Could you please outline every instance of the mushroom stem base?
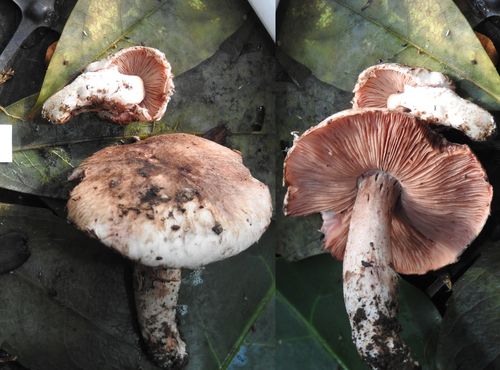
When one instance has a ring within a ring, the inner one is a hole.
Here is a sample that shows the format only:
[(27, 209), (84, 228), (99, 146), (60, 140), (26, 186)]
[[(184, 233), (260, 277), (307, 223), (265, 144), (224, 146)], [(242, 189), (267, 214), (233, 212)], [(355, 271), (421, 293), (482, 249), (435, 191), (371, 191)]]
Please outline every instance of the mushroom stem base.
[(152, 359), (158, 366), (171, 369), (180, 369), (188, 364), (188, 356), (186, 345), (180, 336), (176, 323), (176, 310), (179, 290), (181, 283), (181, 270), (146, 266), (136, 263), (134, 271), (134, 283), (135, 299), (139, 323), (143, 338), (146, 344), (148, 352)]
[(344, 299), (352, 330), (352, 338), (364, 362), (374, 369), (396, 369), (400, 370), (419, 369), (419, 364), (412, 360), (409, 349), (404, 343), (399, 334), (401, 328), (396, 317), (396, 311), (398, 303), (398, 277), (392, 262), (391, 239), (391, 222), (394, 207), (400, 193), (400, 186), (396, 179), (382, 171), (371, 171), (361, 176), (358, 182), (358, 191), (352, 215), (343, 266)]

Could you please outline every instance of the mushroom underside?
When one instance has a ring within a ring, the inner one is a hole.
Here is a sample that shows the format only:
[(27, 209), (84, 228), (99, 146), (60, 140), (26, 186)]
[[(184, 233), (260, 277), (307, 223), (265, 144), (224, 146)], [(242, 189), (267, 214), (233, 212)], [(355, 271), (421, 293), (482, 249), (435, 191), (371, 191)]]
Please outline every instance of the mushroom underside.
[(488, 217), (492, 195), (492, 188), (480, 163), (467, 146), (450, 143), (410, 115), (394, 111), (373, 109), (354, 109), (336, 114), (302, 135), (288, 152), (284, 172), (285, 182), (288, 187), (284, 209), (286, 216), (297, 216), (321, 211), (324, 220), (323, 229), (325, 233), (324, 247), (329, 248), (336, 259), (343, 259), (350, 221), (359, 177), (371, 170), (380, 170), (388, 173), (399, 181), (402, 190), (392, 218), (393, 260), (397, 272), (407, 274), (423, 274), (430, 270), (435, 270), (454, 262), (482, 228)]
[(386, 109), (349, 109), (330, 117), (295, 139), (293, 147), (288, 151), (284, 166), (284, 181), (288, 189), (284, 204), (285, 216), (296, 216), (322, 212), (325, 247), (330, 248), (333, 255), (344, 262), (344, 298), (351, 325), (353, 340), (363, 360), (374, 369), (419, 369), (419, 364), (412, 359), (410, 351), (399, 335), (401, 328), (396, 317), (398, 298), (398, 273), (422, 274), (454, 262), (467, 246), (478, 234), (488, 218), (492, 196), (492, 188), (480, 163), (467, 146), (450, 143), (412, 115)]
[(383, 108), (387, 107), (387, 100), (390, 95), (404, 91), (405, 86), (427, 86), (448, 88), (453, 91), (455, 88), (451, 80), (446, 76), (441, 73), (431, 71), (425, 68), (407, 66), (395, 63), (386, 63), (367, 68), (359, 76), (353, 92), (355, 93), (352, 103), (354, 108), (369, 107), (374, 107)]
[(394, 63), (388, 63), (374, 66), (368, 68), (359, 75), (354, 91), (355, 95), (352, 102), (354, 108), (382, 108), (399, 109), (404, 112), (411, 113), (422, 120), (456, 129), (462, 132), (472, 140), (481, 141), (493, 138), (496, 133), (496, 126), (493, 116), (487, 111), (467, 100), (463, 99), (456, 94), (454, 85), (450, 79), (442, 73), (431, 71), (425, 68), (406, 66)]
[(174, 92), (173, 74), (171, 72), (171, 67), (164, 54), (157, 49), (139, 46), (135, 46), (123, 49), (101, 60), (89, 64), (80, 76), (67, 86), (48, 99), (43, 106), (42, 116), (54, 124), (62, 124), (78, 114), (84, 112), (96, 112), (100, 118), (122, 124), (140, 121), (145, 122), (151, 122), (159, 120), (164, 114), (171, 96)]
[(126, 48), (99, 61), (94, 62), (88, 65), (84, 72), (99, 71), (104, 69), (117, 68), (120, 73), (127, 75), (139, 76), (144, 82), (146, 89), (146, 94), (145, 98), (139, 105), (137, 111), (134, 116), (129, 116), (115, 112), (104, 111), (99, 112), (99, 116), (104, 119), (111, 120), (120, 123), (127, 123), (135, 121), (145, 121), (150, 122), (160, 120), (165, 112), (168, 104), (174, 91), (173, 75), (171, 72), (171, 67), (164, 54), (157, 49), (146, 47), (135, 46), (135, 47)]

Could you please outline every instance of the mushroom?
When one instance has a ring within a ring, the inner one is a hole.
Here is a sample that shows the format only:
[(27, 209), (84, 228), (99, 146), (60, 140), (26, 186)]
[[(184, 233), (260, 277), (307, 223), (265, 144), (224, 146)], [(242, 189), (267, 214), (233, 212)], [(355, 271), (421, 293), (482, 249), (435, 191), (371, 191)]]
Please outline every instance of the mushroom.
[(451, 127), (460, 130), (473, 140), (482, 141), (492, 137), (496, 130), (496, 126), (493, 116), (486, 110), (458, 96), (455, 92), (455, 88), (451, 80), (443, 74), (419, 67), (410, 67), (393, 63), (387, 63), (370, 67), (361, 73), (353, 91), (355, 95), (352, 102), (354, 108), (382, 108), (399, 109), (405, 112), (410, 113), (423, 120)]
[(321, 211), (324, 221), (322, 230), (325, 234), (324, 248), (329, 248), (333, 256), (344, 261), (343, 268), (344, 299), (352, 330), (353, 340), (364, 362), (375, 369), (410, 369), (419, 368), (399, 334), (401, 328), (396, 317), (398, 298), (398, 273), (411, 274), (423, 274), (454, 262), (481, 230), (489, 215), (492, 190), (482, 166), (467, 146), (450, 143), (411, 115), (395, 111), (371, 108), (367, 109), (352, 109), (335, 114), (304, 133), (287, 153), (284, 166), (284, 182), (288, 188), (284, 205), (285, 216), (298, 216)]
[(175, 315), (178, 292), (181, 283), (180, 268), (199, 269), (210, 263), (234, 256), (257, 242), (269, 225), (272, 211), (271, 197), (268, 187), (252, 177), (249, 170), (243, 165), (241, 154), (208, 140), (187, 134), (171, 134), (152, 137), (129, 145), (108, 147), (87, 158), (71, 175), (69, 180), (81, 182), (72, 190), (68, 204), (68, 218), (76, 227), (135, 262), (134, 283), (136, 304), (143, 337), (153, 360), (161, 367), (178, 367), (186, 364), (188, 355), (175, 323)]
[(171, 67), (164, 54), (155, 48), (137, 46), (124, 49), (101, 60), (88, 65), (81, 75), (76, 78), (73, 82), (49, 98), (44, 104), (42, 110), (42, 117), (55, 124), (61, 124), (66, 122), (77, 114), (93, 111), (97, 112), (100, 118), (123, 124), (139, 121), (150, 122), (160, 120), (174, 91), (173, 76), (171, 72)]

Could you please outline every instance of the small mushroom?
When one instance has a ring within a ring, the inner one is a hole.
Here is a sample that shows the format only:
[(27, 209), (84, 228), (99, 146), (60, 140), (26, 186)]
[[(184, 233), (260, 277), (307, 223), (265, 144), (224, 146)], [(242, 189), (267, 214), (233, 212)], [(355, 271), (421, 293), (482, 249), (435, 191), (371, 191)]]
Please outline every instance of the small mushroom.
[(44, 104), (42, 110), (42, 116), (54, 124), (61, 124), (66, 122), (74, 116), (83, 112), (97, 112), (100, 118), (123, 124), (139, 121), (148, 122), (157, 121), (163, 116), (174, 90), (173, 78), (170, 65), (163, 53), (153, 48), (136, 46), (124, 49), (101, 60), (90, 64), (73, 82), (49, 98)]
[(393, 63), (387, 63), (370, 67), (361, 73), (353, 91), (355, 95), (352, 102), (354, 108), (384, 108), (397, 109), (414, 115), (419, 118), (430, 122), (447, 126), (460, 130), (473, 140), (482, 141), (492, 137), (497, 129), (493, 117), (489, 112), (467, 100), (461, 98), (454, 92), (455, 88), (451, 80), (443, 74), (418, 67), (410, 67)]
[(419, 369), (418, 363), (411, 358), (410, 351), (399, 335), (401, 328), (396, 317), (398, 301), (398, 273), (411, 274), (423, 274), (454, 262), (480, 231), (488, 218), (492, 196), (492, 188), (480, 163), (467, 146), (450, 143), (411, 115), (385, 109), (349, 109), (331, 116), (296, 139), (292, 148), (288, 151), (284, 166), (284, 181), (288, 189), (285, 200), (284, 211), (287, 216), (298, 216), (322, 211), (324, 222), (322, 230), (325, 234), (324, 247), (330, 249), (333, 256), (344, 261), (343, 268), (344, 299), (352, 330), (352, 337), (364, 362), (375, 369)]
[(159, 135), (128, 145), (105, 148), (84, 161), (70, 176), (71, 181), (81, 181), (71, 193), (68, 203), (68, 218), (81, 230), (135, 262), (134, 283), (136, 304), (143, 337), (153, 360), (161, 367), (179, 367), (186, 364), (188, 355), (175, 323), (175, 314), (180, 283), (180, 268), (199, 269), (210, 263), (236, 255), (256, 242), (268, 227), (272, 211), (271, 197), (268, 187), (252, 177), (249, 170), (243, 165), (241, 155), (209, 140), (186, 134)]

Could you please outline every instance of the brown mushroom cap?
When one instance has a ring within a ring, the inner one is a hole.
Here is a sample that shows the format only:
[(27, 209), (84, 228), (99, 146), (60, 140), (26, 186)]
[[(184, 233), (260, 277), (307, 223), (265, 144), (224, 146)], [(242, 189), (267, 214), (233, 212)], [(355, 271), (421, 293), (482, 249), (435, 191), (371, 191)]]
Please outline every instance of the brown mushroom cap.
[(443, 87), (454, 90), (455, 88), (451, 80), (446, 76), (438, 72), (434, 72), (422, 67), (412, 67), (394, 63), (387, 63), (373, 66), (366, 69), (359, 76), (356, 84), (354, 90), (355, 95), (352, 101), (353, 108), (373, 107), (374, 108), (383, 108), (387, 107), (387, 101), (390, 95), (404, 92), (404, 85), (415, 86), (422, 86)]
[(421, 274), (455, 262), (457, 258), (482, 229), (489, 214), (492, 195), (492, 188), (480, 163), (467, 146), (450, 143), (410, 115), (384, 109), (352, 109), (335, 114), (309, 130), (296, 140), (287, 155), (284, 168), (284, 179), (288, 189), (285, 200), (284, 213), (290, 216), (305, 215), (322, 211), (324, 220), (323, 230), (326, 234), (324, 247), (330, 249), (333, 256), (342, 261), (346, 244), (351, 214), (357, 191), (357, 181), (360, 176), (370, 170), (380, 170), (388, 173), (399, 181), (402, 191), (395, 208), (392, 224), (392, 245), (394, 264), (397, 272)]
[(159, 135), (133, 144), (105, 148), (84, 161), (71, 175), (70, 180), (82, 180), (71, 193), (68, 203), (68, 218), (80, 229), (131, 259), (145, 265), (152, 266), (199, 268), (203, 265), (235, 255), (256, 242), (269, 225), (272, 211), (271, 198), (267, 186), (253, 178), (237, 153), (211, 141), (187, 134)]
[(174, 92), (173, 75), (171, 72), (171, 67), (164, 54), (158, 50), (153, 48), (138, 46), (126, 48), (99, 61), (90, 64), (83, 72), (93, 72), (114, 67), (115, 65), (121, 74), (136, 76), (140, 77), (143, 81), (146, 93), (145, 99), (139, 104), (136, 111), (120, 112), (113, 112), (107, 111), (99, 112), (101, 118), (108, 119), (122, 123), (128, 123), (134, 121), (147, 121), (149, 122), (159, 120), (164, 114), (171, 96)]

